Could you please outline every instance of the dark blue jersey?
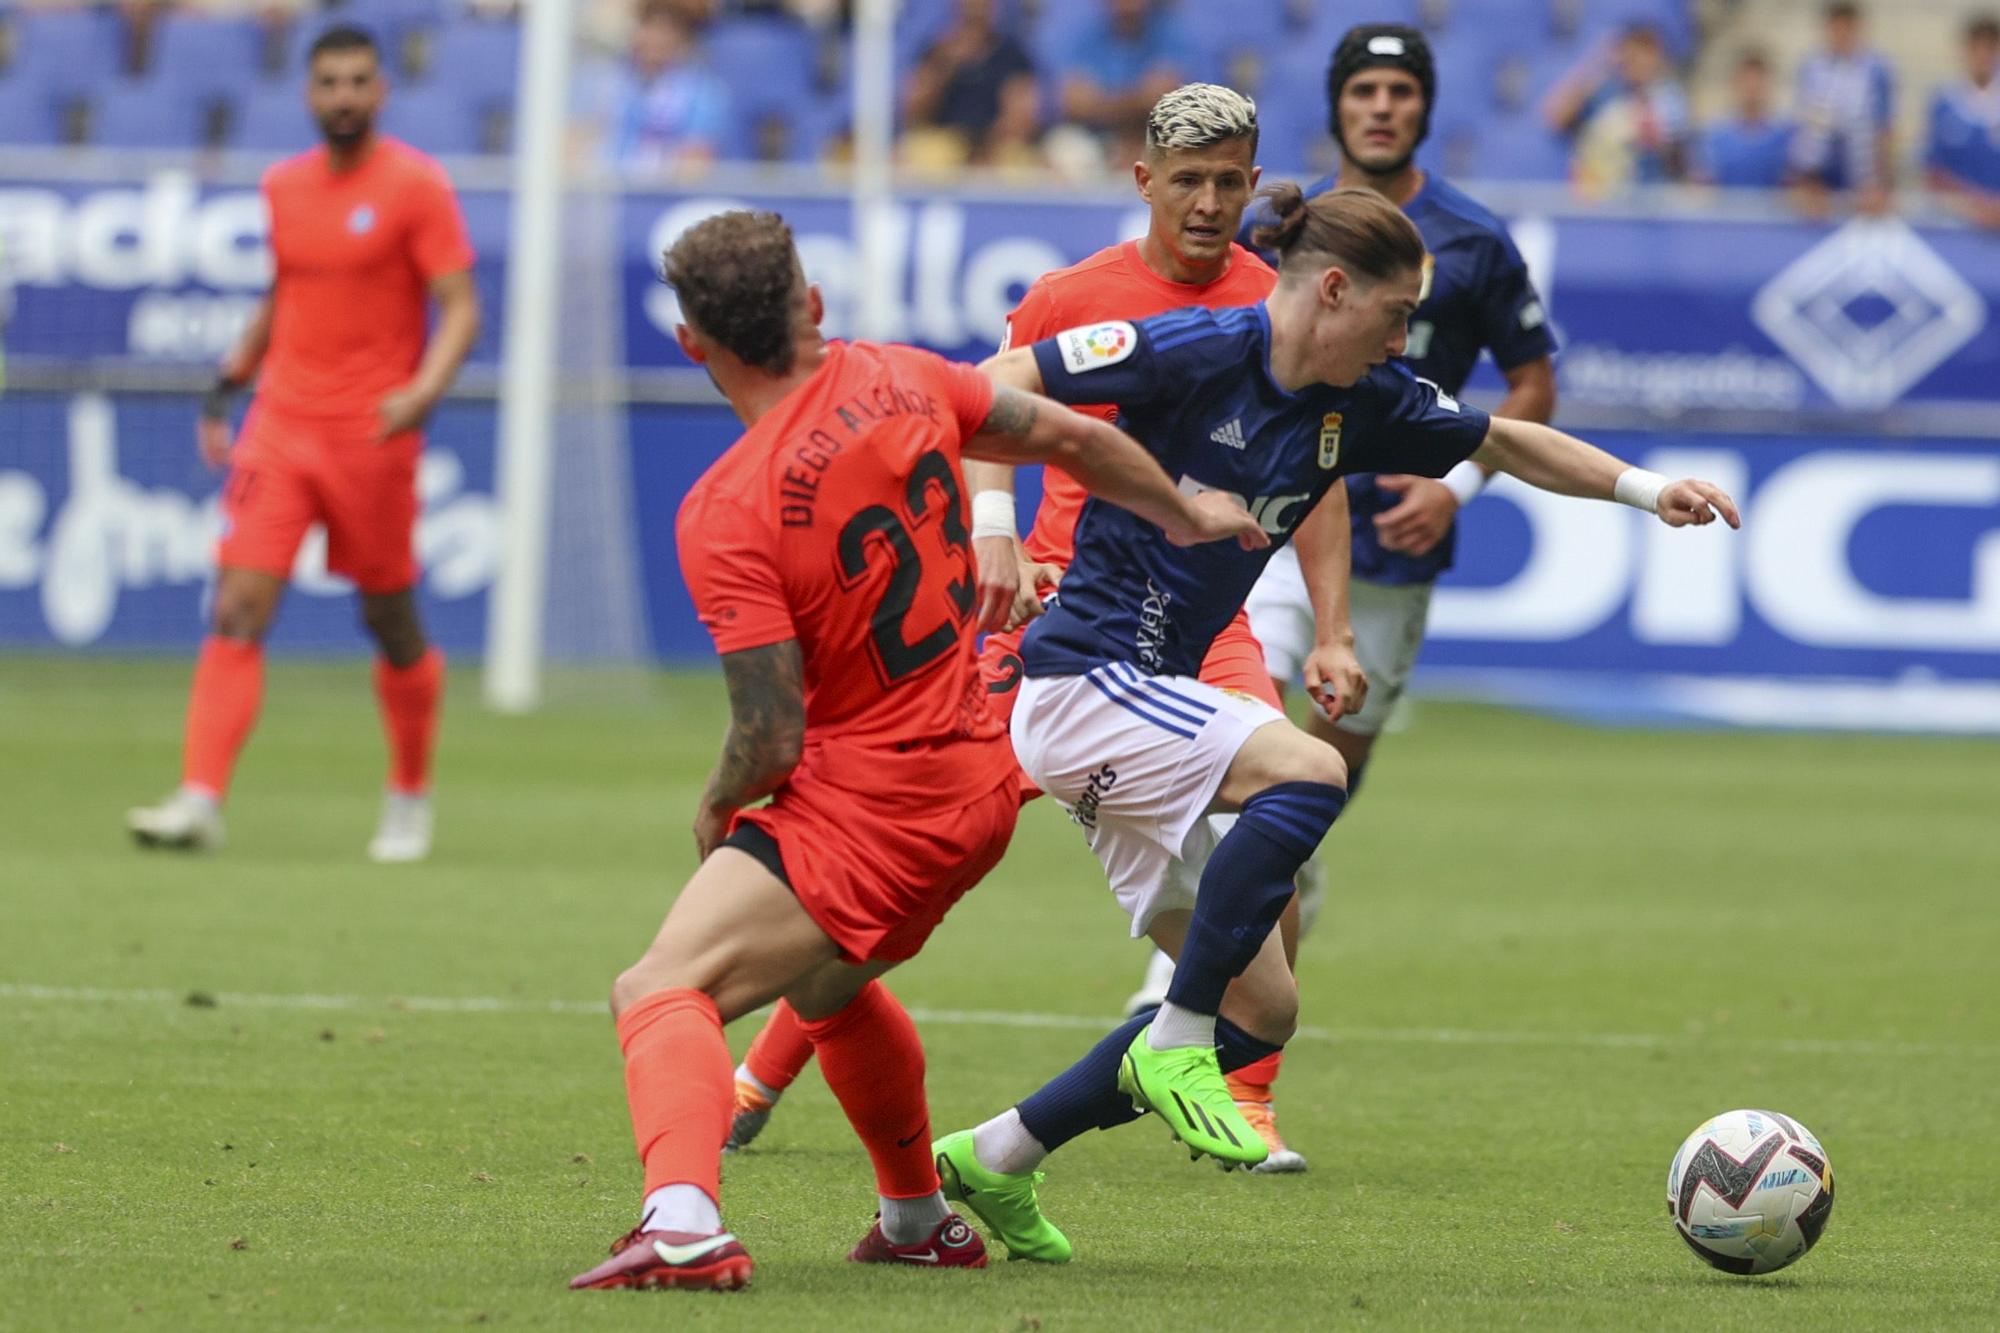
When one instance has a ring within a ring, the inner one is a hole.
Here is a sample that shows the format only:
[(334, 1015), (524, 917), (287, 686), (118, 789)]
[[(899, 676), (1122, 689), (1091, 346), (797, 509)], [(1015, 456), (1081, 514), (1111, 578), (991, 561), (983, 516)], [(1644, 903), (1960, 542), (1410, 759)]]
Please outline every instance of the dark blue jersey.
[(1086, 502), (1076, 528), (1074, 553), (1053, 606), (1030, 628), (1021, 651), (1028, 676), (1074, 675), (1109, 661), (1131, 662), (1151, 673), (1196, 676), (1212, 641), (1239, 611), (1267, 562), (1337, 479), (1351, 472), (1399, 471), (1439, 477), (1481, 445), (1489, 421), (1395, 362), (1377, 369), (1349, 389), (1316, 384), (1291, 394), (1274, 382), (1269, 367), (1270, 328), (1265, 306), (1180, 309), (1134, 323), (1115, 321), (1069, 330), (1032, 346), (1047, 395), (1070, 404), (1117, 404), (1122, 427), (1142, 442), (1188, 495), (1216, 489), (1241, 499), (1273, 539), (1268, 550), (1246, 551), (1232, 541), (1176, 548), (1157, 527), (1097, 498)]
[[(1485, 348), (1503, 371), (1552, 355), (1557, 345), (1524, 263), (1500, 220), (1471, 198), (1432, 174), (1403, 210), (1416, 225), (1434, 264), (1428, 295), (1412, 318), (1405, 361), (1421, 376), (1453, 395), (1460, 391)], [(1387, 584), (1431, 583), (1452, 564), (1455, 528), (1427, 556), (1415, 557), (1381, 549), (1372, 519), (1401, 498), (1376, 486), (1372, 476), (1353, 476), (1348, 481), (1355, 536), (1354, 569), (1356, 576)], [(1252, 227), (1269, 219), (1262, 204), (1244, 221), (1244, 244)], [(1335, 178), (1327, 177), (1305, 188), (1307, 198), (1335, 187)]]

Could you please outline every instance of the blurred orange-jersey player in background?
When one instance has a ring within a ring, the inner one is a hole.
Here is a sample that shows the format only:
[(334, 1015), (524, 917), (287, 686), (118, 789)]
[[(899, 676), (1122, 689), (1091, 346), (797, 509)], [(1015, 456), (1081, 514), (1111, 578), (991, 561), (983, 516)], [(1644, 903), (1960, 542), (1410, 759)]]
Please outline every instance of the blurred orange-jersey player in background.
[(719, 1156), (731, 1122), (731, 1064), (721, 1025), (784, 995), (874, 1166), (880, 1215), (849, 1259), (935, 1268), (985, 1266), (983, 1242), (944, 1202), (931, 1150), (922, 1047), (910, 1017), (878, 977), (916, 953), (950, 907), (1004, 854), (1019, 808), (1017, 769), (1004, 725), (990, 712), (972, 649), (981, 614), (960, 455), (1012, 463), (1062, 459), (1100, 495), (1162, 525), (1175, 540), (1265, 539), (1241, 504), (1217, 495), (1185, 498), (1147, 452), (1110, 426), (1031, 395), (996, 388), (974, 368), (908, 347), (822, 341), (820, 293), (805, 283), (788, 226), (773, 214), (732, 211), (700, 222), (674, 244), (664, 268), (681, 301), (680, 347), (706, 369), (749, 429), (690, 489), (677, 520), (679, 560), (697, 611), (720, 651), (732, 722), (695, 816), (700, 863), (643, 957), (618, 977), (612, 995), (635, 1139), (646, 1175), (642, 1217), (604, 1263), (572, 1280), (573, 1289), (648, 1287), (740, 1288), (752, 1276), (751, 1257), (721, 1222)]
[[(1149, 231), (1138, 239), (1105, 248), (1070, 267), (1048, 273), (1031, 285), (1009, 318), (1003, 348), (1028, 346), (1066, 330), (1105, 321), (1135, 320), (1189, 306), (1226, 307), (1258, 304), (1272, 292), (1277, 275), (1259, 256), (1234, 241), (1256, 185), (1254, 112), (1246, 98), (1216, 85), (1193, 84), (1162, 96), (1149, 118), (1147, 157), (1134, 165), (1137, 189), (1150, 210)], [(969, 463), (982, 570), (1022, 563), (1013, 627), (985, 638), (980, 662), (995, 713), (1008, 718), (1023, 674), (1018, 650), (1027, 619), (1039, 613), (1039, 596), (1053, 589), (1072, 557), (1074, 530), (1088, 494), (1057, 466), (1042, 469), (1042, 497), (1024, 545), (1017, 538), (1009, 468)], [(736, 1114), (729, 1147), (740, 1149), (760, 1133), (776, 1100), (809, 1061), (812, 1051), (793, 1016), (781, 1004), (757, 1035), (737, 1071)], [(1240, 612), (1216, 640), (1202, 665), (1201, 680), (1282, 706), (1246, 614)], [(1268, 1110), (1279, 1061), (1275, 1059), (1230, 1075), (1240, 1100), (1265, 1112), (1252, 1121), (1264, 1129), (1280, 1170), (1303, 1160), (1284, 1146)], [(1340, 689), (1346, 706), (1364, 688), (1357, 663)], [(1119, 409), (1106, 405), (1077, 409), (1115, 423)]]
[[(378, 47), (364, 29), (332, 26), (310, 47), (306, 97), (325, 142), (268, 170), (261, 185), (269, 213), (275, 280), (202, 404), (200, 450), (212, 467), (228, 466), (210, 631), (200, 650), (187, 712), (181, 786), (161, 804), (128, 812), (128, 828), (142, 845), (213, 850), (224, 840), (220, 807), (262, 701), (265, 641), (309, 526), (325, 527), (328, 568), (357, 585), (364, 623), (379, 649), (373, 676), (391, 756), (386, 797), (369, 855), (383, 862), (420, 860), (431, 844), (430, 767), (444, 677), (443, 656), (428, 643), (417, 609), (414, 537), (422, 427), (471, 348), (480, 323), (471, 249), (452, 186), (436, 161), (374, 129), (386, 92)], [(255, 376), (259, 386), (233, 447), (226, 419), (230, 396)], [(439, 317), (425, 334), (432, 302)]]

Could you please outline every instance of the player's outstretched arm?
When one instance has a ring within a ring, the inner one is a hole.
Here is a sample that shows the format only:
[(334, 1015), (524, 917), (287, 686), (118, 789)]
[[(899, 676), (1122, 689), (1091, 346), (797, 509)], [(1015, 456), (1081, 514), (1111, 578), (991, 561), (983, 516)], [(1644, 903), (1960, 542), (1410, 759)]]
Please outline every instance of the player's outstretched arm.
[(731, 708), (731, 720), (718, 761), (706, 784), (694, 828), (699, 853), (704, 859), (726, 833), (730, 819), (742, 808), (775, 792), (797, 765), (802, 754), (805, 730), (805, 706), (801, 649), (796, 639), (721, 655), (721, 660)]
[[(997, 385), (993, 405), (981, 428), (963, 445), (966, 457), (1011, 464), (1054, 462), (1096, 496), (1158, 525), (1172, 542), (1185, 546), (1233, 538), (1245, 549), (1263, 549), (1270, 539), (1239, 502), (1214, 491), (1191, 497), (1182, 495), (1149, 452), (1119, 429), (1035, 394), (1008, 387), (1004, 381)], [(985, 364), (1013, 358), (1017, 353), (1007, 353)]]
[(1732, 499), (1717, 485), (1698, 479), (1673, 480), (1629, 465), (1593, 445), (1543, 424), (1493, 417), (1485, 440), (1472, 458), (1495, 471), (1505, 472), (1538, 488), (1564, 495), (1618, 501), (1655, 514), (1669, 526), (1705, 525), (1720, 517), (1732, 528), (1741, 528), (1740, 515)]

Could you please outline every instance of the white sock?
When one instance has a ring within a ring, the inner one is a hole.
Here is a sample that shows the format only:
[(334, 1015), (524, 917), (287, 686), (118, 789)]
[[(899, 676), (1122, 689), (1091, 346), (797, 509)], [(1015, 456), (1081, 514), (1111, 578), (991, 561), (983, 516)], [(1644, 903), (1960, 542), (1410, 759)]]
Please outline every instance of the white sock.
[(1003, 1174), (1016, 1174), (1032, 1170), (1048, 1155), (1048, 1151), (1026, 1128), (1016, 1108), (1009, 1108), (1006, 1112), (976, 1127), (973, 1132), (974, 1157), (987, 1170)]
[(211, 812), (220, 808), (220, 799), (218, 794), (206, 787), (196, 784), (184, 784), (178, 791), (183, 800), (201, 805)]
[(647, 1196), (642, 1214), (641, 1229), (647, 1231), (664, 1230), (700, 1235), (718, 1234), (722, 1229), (717, 1204), (701, 1189), (693, 1184), (677, 1183), (661, 1187)]
[(768, 1102), (775, 1104), (781, 1094), (765, 1085), (752, 1074), (746, 1063), (735, 1067), (734, 1078), (738, 1081), (748, 1083)]
[(927, 1239), (951, 1214), (941, 1192), (934, 1192), (929, 1195), (916, 1198), (896, 1199), (879, 1195), (882, 1229), (885, 1236), (893, 1245), (911, 1245)]
[(1199, 1046), (1214, 1047), (1216, 1017), (1185, 1010), (1168, 1001), (1162, 1004), (1147, 1030), (1147, 1044), (1153, 1051)]
[(1151, 994), (1163, 995), (1171, 985), (1175, 968), (1174, 959), (1155, 947), (1148, 962), (1144, 982), (1144, 990)]

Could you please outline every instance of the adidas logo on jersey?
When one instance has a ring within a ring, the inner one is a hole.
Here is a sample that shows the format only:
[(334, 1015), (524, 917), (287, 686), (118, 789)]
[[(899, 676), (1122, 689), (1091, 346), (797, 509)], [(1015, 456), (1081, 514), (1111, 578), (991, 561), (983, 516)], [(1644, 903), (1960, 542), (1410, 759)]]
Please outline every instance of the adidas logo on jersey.
[(1243, 450), (1248, 446), (1239, 418), (1230, 420), (1224, 425), (1211, 432), (1210, 439), (1215, 442), (1237, 450)]

